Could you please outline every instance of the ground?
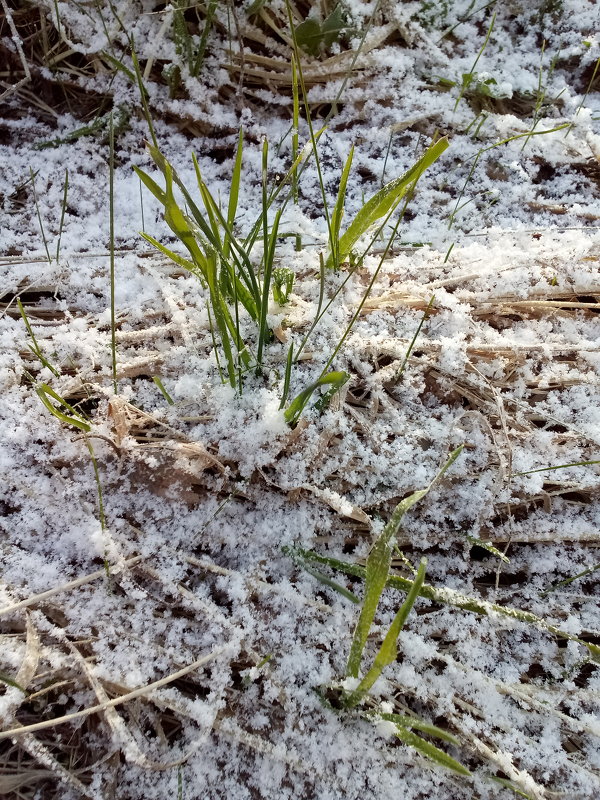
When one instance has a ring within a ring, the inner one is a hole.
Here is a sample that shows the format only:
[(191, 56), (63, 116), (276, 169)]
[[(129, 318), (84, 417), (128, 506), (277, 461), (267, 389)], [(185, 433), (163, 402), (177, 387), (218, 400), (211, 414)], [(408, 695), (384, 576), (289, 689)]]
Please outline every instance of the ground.
[[(598, 574), (600, 443), (600, 71), (597, 4), (584, 0), (520, 2), (330, 2), (176, 2), (0, 2), (0, 156), (1, 384), (0, 795), (18, 798), (218, 798), (280, 800), (594, 798), (600, 795)], [(352, 146), (341, 230), (344, 234), (382, 188), (408, 171), (434, 146), (438, 156), (372, 226), (337, 258), (334, 204)], [(410, 612), (378, 679), (352, 703), (359, 681), (348, 661), (366, 619), (359, 676), (369, 673), (399, 608)], [(228, 283), (228, 263), (237, 276), (250, 269), (269, 291), (256, 320)], [(275, 192), (265, 221), (273, 268), (294, 281), (288, 297), (272, 296), (263, 226), (263, 198)], [(166, 214), (163, 153), (181, 183), (174, 196), (185, 224)], [(411, 609), (409, 596), (424, 558), (425, 580)], [(219, 327), (221, 298), (234, 327)], [(430, 490), (397, 519), (414, 492)], [(235, 215), (226, 216), (241, 173)], [(332, 371), (334, 383), (306, 389)], [(214, 262), (218, 282), (206, 279)]]

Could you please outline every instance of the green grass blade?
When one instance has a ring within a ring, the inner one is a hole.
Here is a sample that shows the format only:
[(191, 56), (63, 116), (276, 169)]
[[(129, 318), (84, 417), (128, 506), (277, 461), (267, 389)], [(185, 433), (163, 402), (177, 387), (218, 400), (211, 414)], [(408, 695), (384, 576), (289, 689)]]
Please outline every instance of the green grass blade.
[(371, 718), (394, 722), (405, 728), (418, 730), (429, 735), (443, 740), (456, 746), (460, 745), (459, 740), (447, 731), (416, 717), (395, 713), (367, 712), (367, 716)]
[(200, 168), (195, 153), (192, 153), (192, 159), (195, 171), (198, 186), (208, 217), (213, 236), (211, 240), (212, 244), (220, 250), (222, 248), (221, 241), (221, 232), (219, 223), (216, 215), (213, 210), (217, 205), (214, 200), (201, 176)]
[(63, 197), (61, 207), (61, 215), (59, 225), (58, 237), (55, 257), (58, 264), (64, 223), (67, 206), (68, 189), (69, 185), (68, 168), (65, 168), (65, 181), (63, 189)]
[[(116, 70), (120, 71), (135, 85), (137, 82), (135, 72), (131, 70), (115, 57), (103, 50), (100, 54), (102, 58), (107, 60)], [(147, 91), (142, 83), (143, 92), (145, 92), (147, 98)]]
[(194, 274), (204, 281), (204, 276), (202, 270), (193, 262), (181, 256), (160, 243), (160, 242), (144, 232), (139, 232), (142, 237), (176, 264), (186, 270)]
[(489, 776), (492, 781), (510, 790), (518, 796), (526, 799), (527, 800), (534, 800), (533, 796), (525, 792), (518, 787), (513, 784), (510, 780), (502, 778), (495, 776)]
[(14, 680), (5, 674), (0, 672), (0, 682), (6, 685), (11, 687), (16, 688), (22, 692), (22, 693), (27, 694), (27, 690)]
[[(348, 228), (339, 240), (338, 258), (341, 262), (348, 256), (356, 242), (370, 227), (396, 207), (408, 190), (420, 177), (442, 154), (449, 146), (448, 140), (444, 137), (431, 145), (419, 160), (402, 176), (388, 183), (364, 204)], [(330, 252), (327, 262), (328, 268), (333, 266), (333, 256)]]
[[(229, 229), (233, 230), (239, 199), (239, 192), (241, 180), (243, 149), (243, 130), (240, 128), (236, 153), (231, 183), (228, 207), (227, 220)], [(231, 238), (228, 229), (225, 233), (223, 245), (223, 254), (224, 258), (228, 258), (231, 245)]]
[(206, 8), (204, 25), (198, 46), (195, 60), (190, 69), (190, 73), (192, 77), (197, 78), (201, 69), (209, 37), (218, 3), (218, 0), (209, 0)]
[[(397, 643), (398, 637), (419, 594), (425, 578), (426, 559), (422, 559), (416, 576), (405, 600), (396, 614), (385, 636), (372, 666), (355, 690), (348, 695), (345, 701), (346, 707), (352, 707), (358, 704), (370, 689), (381, 674), (384, 668), (395, 661), (397, 657)], [(389, 570), (389, 563), (384, 578), (384, 586)]]
[[(71, 425), (85, 432), (89, 432), (92, 428), (73, 407), (69, 404), (47, 384), (40, 384), (35, 387), (36, 393), (44, 405), (51, 414), (61, 421)], [(58, 403), (70, 413), (68, 414), (64, 413), (51, 402), (50, 398), (54, 399)]]
[[(176, 202), (173, 192), (173, 172), (169, 163), (163, 159), (163, 170), (166, 186), (164, 192), (144, 173), (140, 170), (136, 169), (138, 175), (163, 204), (165, 221), (186, 247), (207, 281), (208, 263), (209, 259), (201, 251), (195, 234), (186, 216)], [(159, 195), (152, 189), (152, 183), (158, 189)], [(209, 238), (213, 232), (207, 226)]]
[(153, 376), (152, 379), (155, 384), (158, 388), (166, 401), (170, 405), (174, 405), (174, 401), (164, 386), (163, 382), (159, 376)]
[(404, 743), (415, 749), (428, 759), (443, 767), (463, 776), (470, 776), (471, 772), (463, 765), (442, 750), (411, 731), (397, 724), (395, 735)]
[(332, 214), (331, 224), (332, 228), (332, 241), (333, 245), (332, 256), (332, 263), (335, 270), (339, 267), (340, 261), (338, 249), (339, 241), (339, 237), (344, 211), (344, 205), (347, 187), (347, 183), (353, 159), (354, 151), (354, 146), (352, 146), (342, 172), (335, 205)]
[(289, 388), (291, 379), (291, 373), (293, 364), (294, 350), (293, 341), (289, 347), (286, 360), (286, 365), (284, 377), (284, 384), (279, 409), (282, 410), (285, 406), (289, 392)]
[(49, 264), (52, 263), (47, 240), (45, 234), (44, 227), (39, 206), (35, 184), (35, 174), (31, 166), (29, 169), (35, 206), (41, 235)]
[(554, 584), (541, 593), (541, 597), (546, 596), (560, 587), (566, 586), (578, 579), (593, 573), (600, 569), (600, 563), (593, 566), (582, 571), (571, 577), (558, 582)]
[(285, 420), (292, 426), (296, 424), (302, 412), (310, 398), (316, 389), (324, 385), (332, 385), (338, 389), (346, 383), (349, 378), (349, 374), (343, 371), (333, 371), (322, 376), (304, 389), (296, 396), (284, 413)]
[[(325, 219), (329, 235), (330, 249), (333, 251), (335, 247), (331, 223), (331, 219), (321, 164), (318, 154), (317, 147), (317, 141), (312, 121), (309, 102), (304, 78), (297, 34), (297, 29), (294, 25), (293, 15), (290, 3), (290, 0), (285, 0), (285, 5), (292, 38), (293, 49), (296, 62), (299, 84), (301, 90), (306, 119), (308, 126), (310, 139), (315, 157), (315, 163), (322, 200)], [(305, 22), (310, 23), (311, 19)]]
[(130, 42), (132, 61), (134, 66), (135, 78), (139, 91), (144, 115), (154, 147), (157, 147), (158, 141), (156, 136), (152, 119), (148, 104), (149, 94), (145, 87), (135, 48), (133, 37), (130, 37)]
[(600, 464), (600, 460), (591, 460), (587, 461), (583, 461), (554, 466), (549, 466), (523, 472), (512, 473), (512, 477), (524, 476), (541, 472), (550, 471), (572, 467), (593, 465)]
[(163, 204), (166, 202), (166, 194), (154, 180), (142, 170), (135, 165), (132, 166), (139, 178), (149, 191)]
[(230, 384), (234, 389), (236, 386), (236, 374), (235, 365), (229, 332), (232, 326), (235, 332), (235, 327), (223, 298), (219, 290), (219, 285), (216, 262), (217, 262), (216, 256), (207, 259), (207, 272), (206, 277), (210, 294), (210, 303), (215, 319), (227, 366), (227, 370)]
[(59, 377), (60, 373), (44, 356), (39, 346), (30, 323), (20, 299), (21, 298), (17, 298), (17, 304), (22, 318), (26, 327), (26, 329), (33, 343), (30, 349), (42, 364), (43, 366), (48, 368), (56, 377)]
[(262, 298), (261, 298), (259, 322), (259, 333), (257, 351), (257, 365), (259, 372), (262, 367), (263, 350), (267, 339), (267, 316), (271, 283), (278, 230), (282, 212), (281, 207), (277, 212), (275, 217), (270, 235), (265, 242), (263, 282)]
[(359, 598), (352, 592), (345, 587), (341, 585), (310, 565), (307, 561), (297, 554), (290, 554), (296, 564), (318, 580), (322, 584), (327, 586), (351, 601), (356, 604), (360, 603)]
[(415, 332), (407, 350), (401, 365), (394, 377), (395, 383), (399, 380), (403, 373), (407, 363), (423, 325), (428, 319), (436, 297), (432, 295)]
[(488, 541), (480, 539), (471, 535), (467, 535), (468, 541), (477, 546), (482, 548), (486, 550), (499, 559), (505, 563), (510, 563), (510, 559), (503, 553), (497, 548)]

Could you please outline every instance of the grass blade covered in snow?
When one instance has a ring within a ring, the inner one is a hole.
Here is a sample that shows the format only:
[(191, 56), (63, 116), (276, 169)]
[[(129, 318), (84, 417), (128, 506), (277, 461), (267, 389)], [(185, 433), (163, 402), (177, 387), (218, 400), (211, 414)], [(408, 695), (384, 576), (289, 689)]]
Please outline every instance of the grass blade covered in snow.
[[(467, 595), (451, 589), (423, 584), (418, 595), (440, 604), (445, 604), (478, 614), (491, 617), (498, 615), (533, 625), (551, 634), (557, 638), (575, 642), (585, 647), (596, 662), (600, 663), (600, 646), (587, 641), (552, 624), (531, 612), (505, 606)], [(366, 569), (363, 565), (321, 555), (313, 551), (299, 548), (296, 551), (307, 561), (325, 565), (345, 574), (366, 579)], [(414, 580), (397, 575), (388, 575), (385, 585), (388, 588), (395, 588), (405, 592), (409, 592)], [(599, 634), (594, 633), (594, 638)]]

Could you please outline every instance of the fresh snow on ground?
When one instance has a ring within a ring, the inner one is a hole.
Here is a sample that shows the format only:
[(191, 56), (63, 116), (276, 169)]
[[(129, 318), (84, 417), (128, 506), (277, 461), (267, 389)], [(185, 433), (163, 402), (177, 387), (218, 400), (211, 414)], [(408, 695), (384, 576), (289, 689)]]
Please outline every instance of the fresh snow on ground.
[[(498, 3), (490, 39), (473, 69), (492, 22), (493, 5), (474, 15), (475, 3), (434, 2), (382, 3), (318, 149), (330, 204), (351, 145), (356, 146), (343, 227), (379, 186), (409, 169), (437, 132), (449, 136), (451, 146), (422, 178), (387, 259), (379, 242), (356, 271), (327, 274), (325, 296), (340, 292), (314, 331), (292, 376), (291, 398), (320, 375), (379, 267), (376, 283), (332, 367), (352, 377), (323, 411), (310, 404), (293, 431), (279, 408), (288, 344), (300, 345), (318, 309), (320, 252), (327, 249), (327, 230), (314, 160), (301, 175), (299, 203), (287, 205), (280, 231), (301, 236), (302, 249), (282, 237), (276, 261), (297, 274), (289, 305), (271, 307), (269, 321), (278, 335), (267, 347), (268, 373), (247, 376), (242, 397), (220, 381), (205, 294), (199, 282), (141, 240), (140, 229), (182, 252), (132, 168), (135, 164), (163, 183), (143, 145), (148, 136), (136, 89), (123, 71), (110, 78), (115, 107), (128, 108), (129, 124), (116, 138), (115, 205), (118, 396), (111, 379), (108, 142), (101, 136), (84, 136), (45, 150), (32, 147), (82, 127), (76, 107), (55, 117), (14, 94), (6, 98), (0, 126), (1, 414), (0, 672), (41, 696), (29, 700), (14, 686), (0, 695), (3, 730), (71, 714), (157, 681), (211, 654), (205, 665), (141, 699), (1, 743), (7, 765), (16, 743), (30, 768), (49, 771), (27, 785), (28, 797), (219, 800), (497, 799), (517, 796), (498, 777), (533, 799), (600, 797), (599, 671), (584, 646), (502, 614), (479, 615), (447, 604), (419, 599), (399, 640), (397, 661), (386, 668), (370, 693), (370, 708), (417, 715), (455, 734), (460, 745), (441, 745), (474, 773), (466, 779), (429, 762), (394, 736), (391, 724), (332, 709), (316, 691), (341, 686), (359, 607), (295, 563), (286, 547), (302, 547), (349, 562), (363, 560), (400, 499), (429, 484), (454, 448), (465, 445), (461, 456), (425, 499), (406, 515), (397, 543), (412, 564), (427, 556), (427, 584), (536, 614), (567, 633), (598, 644), (597, 572), (544, 594), (545, 589), (596, 565), (600, 525), (598, 464), (534, 471), (600, 459), (600, 95), (597, 81), (586, 94), (600, 50), (598, 5), (586, 0)], [(190, 152), (196, 152), (204, 181), (226, 207), (238, 127), (245, 129), (244, 173), (235, 230), (246, 234), (260, 210), (262, 136), (270, 142), (269, 180), (285, 174), (291, 163), (291, 97), (267, 82), (244, 92), (229, 65), (228, 8), (219, 3), (220, 27), (210, 41), (200, 81), (184, 76), (185, 91), (173, 99), (160, 81), (146, 81), (159, 145), (188, 187), (197, 185)], [(38, 2), (50, 25), (58, 10), (65, 44), (86, 55), (126, 45), (116, 21), (75, 2)], [(115, 4), (144, 64), (177, 59), (165, 7), (143, 0)], [(36, 393), (32, 378), (89, 413), (106, 520), (100, 525), (96, 477), (84, 434), (49, 414)], [(365, 653), (367, 668), (405, 595), (386, 589)], [(342, 1), (355, 50), (377, 3)], [(342, 77), (310, 89), (313, 108), (329, 107), (342, 85)], [(21, 296), (40, 349), (59, 376), (37, 360), (15, 300)], [(463, 74), (474, 73), (493, 95), (458, 96)], [(14, 604), (97, 572), (91, 580), (12, 610)], [(363, 582), (317, 567), (361, 598)], [(87, 91), (107, 91), (107, 74), (77, 79)], [(432, 296), (434, 304), (400, 375), (405, 356)], [(266, 39), (274, 58), (290, 58), (281, 38)], [(510, 559), (507, 564), (477, 541), (487, 540)], [(159, 376), (174, 404), (169, 404), (151, 377)], [(69, 196), (61, 230), (65, 169)], [(280, 19), (284, 3), (265, 4)], [(393, 568), (409, 576), (397, 552)], [(334, 42), (330, 56), (350, 48)], [(440, 78), (458, 85), (441, 92)], [(77, 759), (65, 759), (71, 740)]]

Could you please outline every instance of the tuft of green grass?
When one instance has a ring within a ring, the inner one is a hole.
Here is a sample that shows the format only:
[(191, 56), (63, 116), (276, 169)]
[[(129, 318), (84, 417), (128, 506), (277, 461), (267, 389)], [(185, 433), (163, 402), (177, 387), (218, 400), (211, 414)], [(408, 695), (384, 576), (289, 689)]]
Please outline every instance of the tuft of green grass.
[[(586, 648), (594, 661), (600, 664), (600, 646), (587, 641), (556, 626), (529, 611), (513, 608), (490, 602), (442, 587), (438, 588), (424, 583), (419, 592), (420, 596), (441, 604), (448, 605), (483, 616), (500, 615), (536, 627), (549, 633), (556, 638), (574, 642)], [(366, 577), (366, 570), (363, 565), (321, 555), (313, 551), (299, 548), (295, 552), (308, 562), (330, 567), (338, 572), (363, 579)], [(404, 592), (409, 591), (413, 583), (411, 579), (390, 573), (385, 583), (385, 587), (398, 589)]]
[[(360, 264), (402, 200), (409, 199), (419, 178), (441, 155), (449, 145), (445, 139), (434, 142), (406, 174), (386, 185), (364, 204), (344, 233), (340, 233), (344, 201), (353, 152), (348, 156), (341, 176), (337, 199), (331, 215), (328, 211), (317, 146), (322, 131), (315, 132), (310, 124), (310, 141), (298, 153), (283, 180), (272, 190), (268, 183), (268, 142), (264, 141), (262, 147), (261, 212), (245, 238), (238, 236), (235, 229), (243, 163), (243, 134), (240, 129), (232, 173), (226, 216), (203, 179), (199, 163), (192, 155), (201, 207), (156, 145), (147, 143), (148, 150), (165, 181), (164, 189), (146, 172), (134, 166), (141, 183), (162, 203), (165, 221), (188, 251), (188, 257), (181, 256), (146, 232), (141, 233), (142, 237), (179, 266), (197, 276), (208, 294), (208, 308), (214, 342), (219, 344), (228, 381), (233, 388), (243, 393), (243, 378), (251, 368), (260, 376), (269, 367), (265, 362), (266, 346), (273, 336), (267, 322), (271, 292), (280, 305), (288, 301), (293, 284), (293, 273), (288, 269), (275, 269), (280, 223), (288, 201), (293, 194), (298, 167), (314, 154), (322, 189), (323, 207), (330, 234), (328, 260), (320, 256), (321, 292), (315, 320), (298, 349), (289, 348), (284, 381), (282, 408), (288, 395), (292, 368), (322, 315), (326, 266), (337, 267), (369, 230), (376, 229), (370, 244), (359, 259)], [(322, 407), (348, 379), (346, 372), (329, 369), (353, 325), (372, 287), (401, 219), (400, 215), (379, 265), (358, 309), (320, 376), (294, 398), (285, 412), (286, 420), (294, 426), (314, 392), (322, 386), (329, 386), (331, 390), (319, 401)], [(255, 324), (253, 338), (243, 338), (240, 331), (240, 315), (244, 311)], [(256, 263), (252, 250), (262, 232), (262, 258)], [(281, 200), (273, 216), (273, 207), (284, 186), (291, 186), (291, 192)], [(182, 194), (187, 208), (181, 207), (175, 195), (176, 187)], [(302, 73), (299, 68), (299, 83), (303, 87)]]
[[(437, 475), (425, 489), (414, 492), (398, 504), (387, 524), (372, 546), (364, 570), (365, 588), (359, 616), (352, 640), (346, 671), (346, 679), (339, 706), (346, 710), (359, 707), (385, 668), (396, 661), (398, 652), (398, 638), (418, 597), (423, 596), (423, 590), (427, 560), (423, 558), (412, 580), (405, 580), (406, 597), (394, 617), (388, 629), (369, 669), (360, 678), (362, 657), (375, 617), (382, 593), (389, 580), (392, 556), (396, 545), (396, 536), (405, 513), (415, 504), (426, 496), (461, 454), (463, 446), (453, 451)], [(393, 724), (395, 736), (432, 762), (463, 776), (471, 776), (469, 769), (435, 745), (417, 734), (415, 730), (454, 744), (459, 743), (451, 734), (417, 717), (365, 709), (359, 709), (360, 715), (374, 722), (382, 720)], [(301, 566), (320, 581), (354, 602), (358, 601), (355, 595), (312, 566), (313, 559), (310, 552), (287, 548), (286, 552)]]

